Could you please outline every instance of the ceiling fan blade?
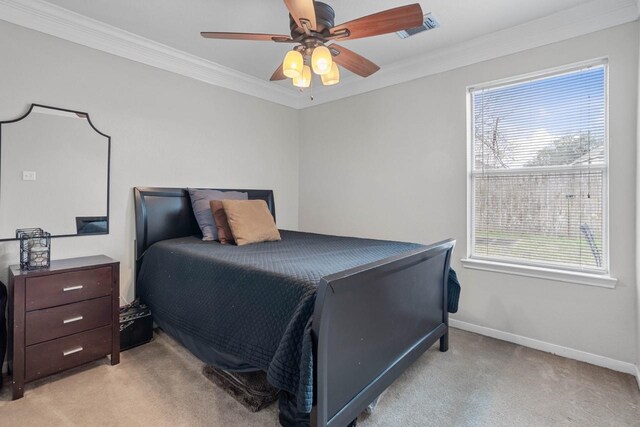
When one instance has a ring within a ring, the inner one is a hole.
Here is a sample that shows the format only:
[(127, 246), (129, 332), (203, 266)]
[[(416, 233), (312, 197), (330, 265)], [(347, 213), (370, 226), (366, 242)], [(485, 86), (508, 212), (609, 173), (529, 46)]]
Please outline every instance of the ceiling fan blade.
[(367, 77), (378, 71), (380, 67), (374, 63), (360, 55), (348, 49), (334, 43), (328, 47), (332, 53), (334, 61), (341, 66), (363, 77)]
[(308, 21), (310, 30), (316, 30), (316, 18), (314, 2), (313, 0), (283, 0), (296, 23), (300, 28), (304, 28), (302, 20)]
[(283, 80), (287, 79), (283, 72), (283, 68), (282, 64), (278, 66), (278, 67), (273, 74), (270, 79), (270, 81), (274, 81)]
[(290, 37), (285, 35), (271, 34), (248, 33), (226, 32), (201, 32), (202, 37), (206, 38), (215, 39), (245, 40), (260, 41), (276, 41), (280, 42), (289, 41), (293, 41)]
[(422, 25), (423, 21), (423, 14), (420, 4), (414, 4), (391, 9), (360, 18), (337, 26), (331, 29), (332, 34), (342, 31), (348, 30), (349, 35), (339, 38), (339, 40), (347, 40), (375, 36), (394, 32), (416, 27)]

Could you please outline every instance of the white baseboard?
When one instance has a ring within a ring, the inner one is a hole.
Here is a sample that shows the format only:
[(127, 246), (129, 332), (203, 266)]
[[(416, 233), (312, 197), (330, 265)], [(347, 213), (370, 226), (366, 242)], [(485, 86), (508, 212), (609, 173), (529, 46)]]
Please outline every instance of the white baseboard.
[(610, 369), (616, 371), (634, 375), (638, 381), (640, 386), (640, 373), (637, 366), (632, 363), (622, 361), (554, 344), (490, 328), (469, 323), (454, 319), (450, 319), (448, 324), (452, 327), (520, 345), (575, 360)]

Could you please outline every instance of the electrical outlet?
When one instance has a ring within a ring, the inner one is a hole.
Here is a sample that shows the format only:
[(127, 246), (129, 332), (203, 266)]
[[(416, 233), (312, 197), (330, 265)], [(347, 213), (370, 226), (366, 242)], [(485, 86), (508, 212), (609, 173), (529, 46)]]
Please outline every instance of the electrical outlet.
[(25, 181), (35, 181), (36, 179), (36, 172), (34, 171), (23, 171), (22, 174), (22, 180)]

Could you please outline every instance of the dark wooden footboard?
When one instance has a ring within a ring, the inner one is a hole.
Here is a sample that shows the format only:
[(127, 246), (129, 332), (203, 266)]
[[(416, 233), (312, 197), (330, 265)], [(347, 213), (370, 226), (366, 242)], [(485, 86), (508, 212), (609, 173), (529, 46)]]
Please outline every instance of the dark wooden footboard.
[(448, 343), (447, 282), (451, 253), (456, 241), (448, 240), (428, 247), (336, 274), (324, 277), (320, 285), (313, 318), (315, 399), (311, 419), (312, 426), (346, 427), (413, 362), (440, 338), (440, 351), (446, 351)]

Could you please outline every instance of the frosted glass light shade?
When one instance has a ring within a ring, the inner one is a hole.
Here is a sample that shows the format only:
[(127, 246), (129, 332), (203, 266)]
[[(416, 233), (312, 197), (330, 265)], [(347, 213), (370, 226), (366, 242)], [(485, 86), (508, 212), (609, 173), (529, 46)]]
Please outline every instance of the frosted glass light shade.
[(293, 78), (293, 85), (297, 87), (304, 88), (306, 88), (310, 86), (311, 82), (311, 69), (308, 65), (304, 65), (301, 75)]
[(311, 61), (314, 73), (321, 75), (327, 74), (331, 71), (331, 67), (333, 62), (331, 52), (327, 47), (323, 46), (317, 46), (313, 51)]
[(321, 78), (323, 85), (327, 86), (334, 85), (338, 83), (339, 83), (340, 78), (340, 74), (338, 65), (334, 62), (333, 61), (330, 72), (321, 76)]
[(284, 59), (282, 67), (283, 67), (283, 74), (290, 78), (295, 78), (301, 75), (304, 64), (304, 60), (302, 55), (300, 52), (292, 50), (287, 53)]

